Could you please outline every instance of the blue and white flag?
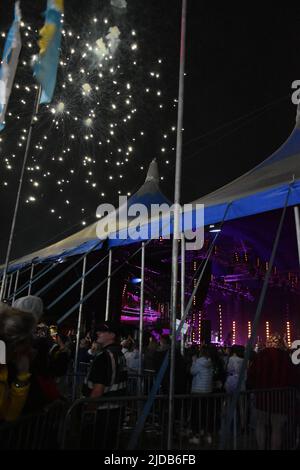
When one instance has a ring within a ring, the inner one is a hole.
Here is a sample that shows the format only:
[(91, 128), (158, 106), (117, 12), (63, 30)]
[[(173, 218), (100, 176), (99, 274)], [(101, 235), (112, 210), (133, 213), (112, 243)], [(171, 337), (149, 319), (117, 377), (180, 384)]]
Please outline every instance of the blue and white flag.
[(42, 88), (40, 104), (49, 103), (51, 102), (54, 92), (56, 83), (61, 41), (62, 29), (62, 23), (61, 21), (64, 9), (64, 0), (48, 0), (47, 4), (47, 8), (45, 16), (45, 23), (43, 27), (40, 31), (39, 47), (40, 51), (36, 62), (34, 65), (34, 75)]
[(5, 126), (5, 117), (8, 104), (13, 85), (14, 80), (18, 64), (19, 57), (22, 45), (20, 30), (21, 13), (20, 8), (20, 3), (18, 0), (15, 5), (15, 16), (14, 21), (8, 33), (5, 45), (0, 72), (0, 132)]

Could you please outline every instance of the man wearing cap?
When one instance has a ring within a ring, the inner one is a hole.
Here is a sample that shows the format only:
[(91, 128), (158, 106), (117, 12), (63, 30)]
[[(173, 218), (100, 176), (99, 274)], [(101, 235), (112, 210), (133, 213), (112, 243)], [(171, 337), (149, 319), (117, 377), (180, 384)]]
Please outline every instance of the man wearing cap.
[[(120, 330), (119, 326), (111, 322), (106, 322), (96, 328), (97, 342), (102, 350), (96, 357), (93, 362), (87, 378), (87, 382), (90, 398), (106, 398), (124, 396), (126, 392), (127, 384), (127, 376), (126, 361), (121, 349), (119, 341), (120, 337)], [(97, 448), (115, 448), (118, 430), (121, 425), (121, 418), (122, 412), (121, 404), (117, 402), (104, 402), (99, 404), (97, 412), (96, 435), (96, 442)]]

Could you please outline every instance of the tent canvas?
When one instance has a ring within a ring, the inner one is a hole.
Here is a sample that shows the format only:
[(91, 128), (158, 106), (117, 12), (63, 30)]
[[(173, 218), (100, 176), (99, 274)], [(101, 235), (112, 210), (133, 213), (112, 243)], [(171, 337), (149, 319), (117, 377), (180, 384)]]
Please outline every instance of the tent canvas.
[[(71, 256), (83, 254), (93, 249), (98, 250), (102, 248), (104, 242), (107, 238), (107, 234), (103, 232), (103, 237), (97, 230), (97, 226), (99, 219), (93, 224), (60, 241), (45, 248), (32, 253), (10, 263), (9, 270), (11, 272), (22, 268), (31, 263), (48, 262), (55, 262)], [(142, 204), (148, 208), (153, 204), (166, 204), (170, 205), (170, 201), (163, 195), (159, 188), (159, 179), (157, 161), (153, 160), (149, 168), (145, 182), (139, 190), (128, 199), (128, 207), (138, 204)], [(121, 233), (124, 228), (121, 223), (117, 225), (117, 232)], [(117, 217), (122, 212), (123, 208), (119, 207), (116, 212)], [(118, 244), (122, 244), (123, 240), (118, 240)], [(148, 223), (148, 219), (143, 222)]]
[[(253, 169), (225, 186), (197, 200), (193, 201), (192, 205), (204, 204), (204, 225), (214, 224), (222, 221), (227, 210), (226, 220), (232, 220), (281, 208), (285, 203), (288, 189), (292, 187), (288, 203), (289, 207), (300, 203), (300, 129), (296, 127), (286, 142), (272, 155)], [(103, 245), (96, 233), (97, 221), (90, 226), (55, 244), (14, 261), (10, 265), (10, 272), (19, 269), (32, 262), (49, 262), (84, 253), (94, 248), (99, 250)], [(145, 182), (138, 192), (129, 199), (128, 206), (138, 203), (143, 203), (148, 207), (152, 204), (164, 204), (169, 202), (159, 189), (159, 180), (157, 166), (155, 160), (151, 165)], [(108, 237), (108, 246), (119, 246), (125, 244), (124, 240), (118, 240)], [(118, 230), (121, 234), (124, 227), (118, 225)], [(136, 240), (129, 240), (125, 243), (136, 243)], [(145, 224), (149, 224), (149, 220), (145, 220)], [(187, 229), (197, 228), (194, 226)], [(172, 233), (172, 226), (169, 231)]]
[(291, 185), (291, 192), (288, 205), (293, 206), (300, 203), (300, 129), (296, 127), (287, 141), (281, 148), (259, 165), (237, 179), (221, 188), (195, 201), (194, 204), (201, 203), (205, 205), (205, 225), (217, 223), (222, 221), (229, 203), (230, 207), (225, 220), (232, 220), (248, 216), (278, 209), (284, 206), (288, 190)]

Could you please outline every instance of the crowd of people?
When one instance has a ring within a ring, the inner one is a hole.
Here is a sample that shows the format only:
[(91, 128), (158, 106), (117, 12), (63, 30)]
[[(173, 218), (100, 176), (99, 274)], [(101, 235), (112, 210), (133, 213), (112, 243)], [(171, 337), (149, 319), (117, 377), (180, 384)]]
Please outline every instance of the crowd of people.
[(4, 303), (0, 304), (0, 338), (5, 346), (6, 359), (5, 364), (0, 365), (0, 421), (14, 421), (22, 414), (28, 414), (40, 411), (48, 404), (63, 397), (60, 388), (60, 379), (66, 375), (72, 355), (70, 339), (57, 331), (56, 327), (51, 327), (42, 322), (43, 310), (43, 301), (39, 298), (32, 295), (18, 299), (12, 306)]
[[(16, 300), (12, 306), (0, 303), (0, 338), (6, 346), (6, 364), (0, 365), (0, 422), (15, 421), (22, 415), (37, 412), (50, 403), (60, 399), (70, 399), (66, 386), (65, 376), (77, 370), (74, 365), (76, 336), (62, 334), (56, 326), (46, 325), (43, 321), (43, 301), (39, 298), (32, 295)], [(198, 445), (203, 437), (209, 445), (212, 441), (211, 417), (213, 413), (211, 396), (218, 394), (234, 394), (239, 382), (240, 373), (244, 363), (245, 347), (236, 345), (227, 348), (214, 345), (192, 345), (182, 351), (178, 344), (175, 355), (175, 395), (203, 396), (202, 400), (192, 400), (190, 419), (190, 444)], [(140, 361), (139, 343), (130, 335), (123, 336), (120, 326), (109, 321), (95, 326), (93, 332), (89, 332), (80, 339), (78, 354), (78, 362), (87, 365), (81, 396), (93, 398), (124, 396), (137, 393), (137, 388), (128, 385), (138, 377)], [(252, 352), (239, 385), (242, 392), (248, 390), (263, 390), (293, 388), (299, 389), (300, 381), (299, 366), (293, 365), (290, 353), (279, 334), (270, 336), (265, 346), (260, 351)], [(271, 448), (280, 449), (287, 414), (292, 410), (273, 404), (270, 409), (266, 409), (266, 404), (258, 400), (256, 404), (256, 432), (258, 448), (265, 448), (267, 430), (271, 426)], [(159, 370), (171, 344), (170, 336), (161, 333), (144, 335), (142, 365), (144, 374), (148, 373), (155, 377)], [(160, 386), (160, 394), (168, 394), (170, 375), (167, 369)], [(120, 417), (116, 408), (115, 412), (109, 414), (110, 428), (114, 430)], [(97, 415), (100, 434), (108, 417), (104, 410)], [(175, 405), (175, 420), (180, 414), (180, 410)], [(114, 437), (106, 435), (102, 437), (111, 441)], [(150, 393), (145, 388), (144, 393)]]

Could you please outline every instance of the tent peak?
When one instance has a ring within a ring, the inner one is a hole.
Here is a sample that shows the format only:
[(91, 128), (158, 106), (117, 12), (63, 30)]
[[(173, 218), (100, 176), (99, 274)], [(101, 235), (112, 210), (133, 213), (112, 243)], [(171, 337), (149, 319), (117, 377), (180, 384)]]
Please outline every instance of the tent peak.
[(156, 158), (154, 159), (153, 159), (149, 166), (148, 172), (146, 178), (145, 183), (152, 181), (156, 182), (157, 184), (159, 181), (159, 177), (158, 166)]

